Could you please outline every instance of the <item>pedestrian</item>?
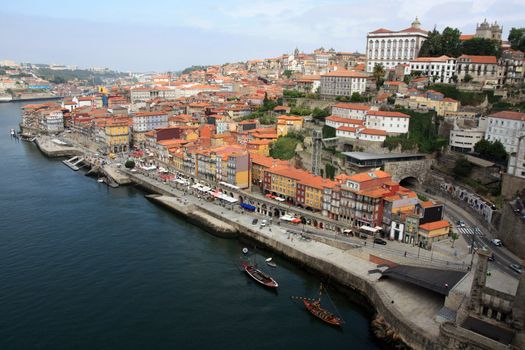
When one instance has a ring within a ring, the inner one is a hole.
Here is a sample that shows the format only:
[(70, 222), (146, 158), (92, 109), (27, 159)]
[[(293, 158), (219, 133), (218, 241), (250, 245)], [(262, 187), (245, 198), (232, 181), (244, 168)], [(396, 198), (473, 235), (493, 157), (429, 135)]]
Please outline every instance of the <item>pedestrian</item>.
[(407, 255), (407, 251), (404, 252), (404, 257), (408, 256)]

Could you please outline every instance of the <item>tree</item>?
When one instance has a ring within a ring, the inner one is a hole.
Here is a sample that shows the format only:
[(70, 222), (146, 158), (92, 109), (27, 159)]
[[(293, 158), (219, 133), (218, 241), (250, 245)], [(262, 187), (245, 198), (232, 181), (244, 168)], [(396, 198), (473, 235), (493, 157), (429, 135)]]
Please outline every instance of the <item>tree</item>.
[(455, 231), (451, 230), (450, 232), (450, 236), (452, 241), (452, 246), (451, 246), (453, 249), (455, 241), (459, 238), (459, 236)]
[(336, 137), (336, 129), (332, 127), (325, 125), (324, 125), (322, 129), (322, 134), (323, 138), (331, 138)]
[(479, 141), (474, 145), (474, 151), (481, 157), (495, 162), (504, 163), (506, 162), (508, 155), (502, 143), (498, 140), (493, 142), (483, 139)]
[(320, 121), (324, 121), (326, 117), (327, 117), (331, 114), (330, 113), (328, 109), (329, 108), (321, 109), (317, 107), (316, 106), (312, 112), (312, 117)]
[(468, 177), (470, 174), (472, 170), (473, 166), (466, 158), (461, 158), (457, 160), (456, 159), (455, 165), (453, 169), (454, 174), (458, 177)]
[(373, 77), (375, 78), (376, 82), (376, 87), (378, 88), (382, 85), (384, 81), (385, 71), (384, 66), (381, 64), (376, 64), (373, 69)]
[(125, 167), (128, 169), (133, 169), (135, 167), (135, 163), (134, 160), (130, 159), (128, 159), (125, 163)]
[(353, 92), (350, 99), (351, 102), (366, 102), (366, 98), (361, 96), (362, 95), (358, 92)]
[(326, 178), (331, 178), (329, 179), (333, 180), (335, 176), (335, 174), (336, 169), (332, 164), (328, 163), (326, 164), (325, 165), (325, 174)]
[(446, 27), (443, 31), (441, 35), (441, 42), (442, 54), (451, 57), (457, 57), (461, 55), (461, 45), (462, 43), (460, 39), (461, 32), (456, 28)]
[(463, 81), (467, 83), (473, 80), (473, 77), (471, 75), (467, 73), (468, 74), (465, 74)]
[(511, 44), (511, 48), (515, 50), (525, 51), (525, 28), (514, 28), (514, 27), (510, 30), (508, 38)]
[(442, 38), (440, 32), (435, 29), (429, 32), (427, 39), (423, 43), (419, 52), (419, 57), (434, 57), (442, 55), (443, 50), (442, 43)]
[(495, 56), (499, 57), (501, 53), (500, 45), (497, 41), (489, 39), (481, 38), (474, 38), (463, 42), (461, 48), (462, 53), (468, 55), (474, 55)]
[(289, 79), (293, 73), (291, 70), (285, 70), (283, 73), (283, 75), (287, 77)]

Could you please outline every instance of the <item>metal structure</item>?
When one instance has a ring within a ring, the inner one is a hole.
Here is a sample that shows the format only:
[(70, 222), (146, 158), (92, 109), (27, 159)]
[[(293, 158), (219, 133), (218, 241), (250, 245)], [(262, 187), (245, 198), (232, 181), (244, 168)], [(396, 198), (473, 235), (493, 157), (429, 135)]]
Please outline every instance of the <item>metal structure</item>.
[(312, 173), (315, 175), (320, 175), (321, 173), (322, 161), (321, 162), (322, 148), (322, 132), (318, 130), (313, 130), (312, 137)]

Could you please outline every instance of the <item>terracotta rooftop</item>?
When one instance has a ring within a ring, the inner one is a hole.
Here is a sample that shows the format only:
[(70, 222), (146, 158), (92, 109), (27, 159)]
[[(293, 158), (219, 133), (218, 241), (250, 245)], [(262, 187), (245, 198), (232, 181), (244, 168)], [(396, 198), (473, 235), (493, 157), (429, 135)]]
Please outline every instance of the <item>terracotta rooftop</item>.
[(447, 227), (451, 226), (450, 225), (450, 223), (446, 220), (439, 220), (441, 221), (437, 221), (424, 224), (419, 226), (419, 228), (424, 230), (426, 231), (430, 231)]

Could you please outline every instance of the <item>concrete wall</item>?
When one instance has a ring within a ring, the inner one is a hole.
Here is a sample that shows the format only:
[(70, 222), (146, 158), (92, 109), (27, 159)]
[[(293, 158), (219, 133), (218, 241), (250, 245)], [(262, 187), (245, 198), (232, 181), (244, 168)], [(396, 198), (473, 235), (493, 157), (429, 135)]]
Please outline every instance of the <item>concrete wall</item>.
[(502, 186), (501, 195), (506, 199), (511, 199), (515, 198), (517, 193), (525, 190), (525, 179), (513, 176), (507, 174), (503, 174), (502, 181)]
[(521, 219), (519, 215), (515, 214), (509, 204), (506, 202), (501, 210), (501, 219), (499, 220), (498, 231), (498, 237), (508, 249), (521, 258), (525, 260), (525, 222)]

